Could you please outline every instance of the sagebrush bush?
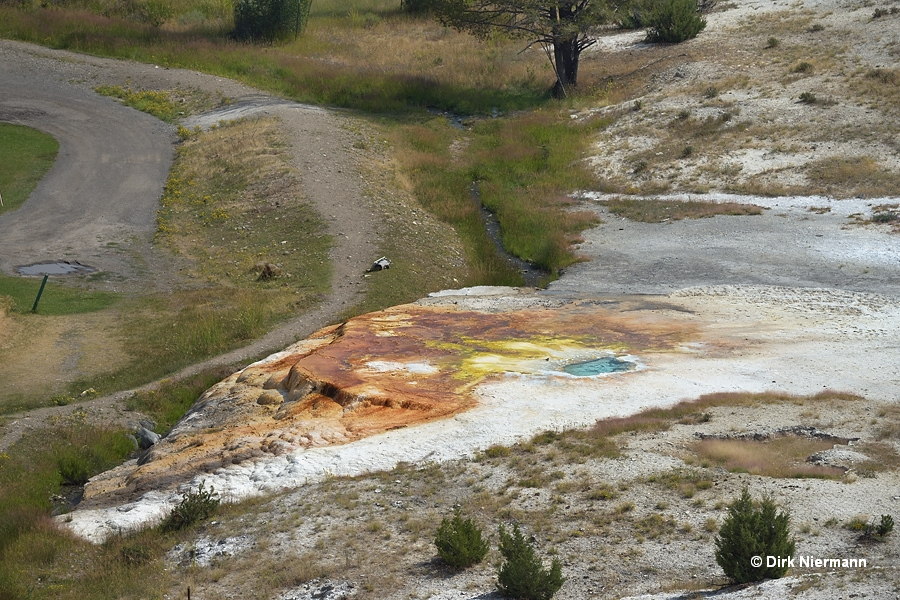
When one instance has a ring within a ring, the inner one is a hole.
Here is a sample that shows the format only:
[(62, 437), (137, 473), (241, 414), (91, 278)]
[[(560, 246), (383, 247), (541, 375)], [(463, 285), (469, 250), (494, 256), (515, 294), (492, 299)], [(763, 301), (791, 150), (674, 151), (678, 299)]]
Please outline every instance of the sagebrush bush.
[[(766, 557), (772, 556), (786, 559), (794, 555), (795, 543), (789, 532), (790, 517), (788, 512), (777, 512), (774, 502), (769, 498), (764, 498), (756, 508), (746, 487), (740, 497), (729, 505), (729, 514), (725, 519), (715, 540), (715, 553), (716, 561), (728, 577), (738, 583), (743, 583), (783, 577), (788, 570), (787, 561), (778, 561), (775, 566), (767, 566)], [(761, 564), (755, 567), (752, 561), (756, 558), (761, 559)]]
[(661, 0), (649, 18), (646, 41), (653, 43), (663, 42), (668, 43), (678, 43), (695, 37), (706, 27), (706, 20), (701, 14), (696, 0)]
[(189, 491), (184, 493), (181, 501), (163, 521), (159, 527), (164, 531), (175, 531), (183, 529), (199, 521), (207, 519), (214, 513), (220, 503), (220, 499), (214, 488), (204, 489), (204, 483), (200, 482), (197, 491)]
[(465, 568), (481, 562), (487, 554), (489, 549), (488, 543), (482, 539), (482, 529), (471, 519), (462, 519), (460, 508), (456, 507), (452, 519), (444, 518), (437, 531), (435, 542), (440, 557), (450, 566), (457, 569)]
[(498, 592), (518, 600), (549, 600), (561, 587), (564, 582), (561, 572), (561, 563), (557, 557), (553, 559), (550, 569), (544, 569), (542, 562), (531, 544), (527, 541), (516, 524), (511, 533), (507, 532), (501, 524), (499, 530), (500, 544), (499, 549), (504, 559), (498, 571)]
[(298, 34), (305, 27), (311, 5), (311, 0), (236, 0), (234, 4), (234, 36), (238, 39), (251, 41), (270, 42), (285, 39)]

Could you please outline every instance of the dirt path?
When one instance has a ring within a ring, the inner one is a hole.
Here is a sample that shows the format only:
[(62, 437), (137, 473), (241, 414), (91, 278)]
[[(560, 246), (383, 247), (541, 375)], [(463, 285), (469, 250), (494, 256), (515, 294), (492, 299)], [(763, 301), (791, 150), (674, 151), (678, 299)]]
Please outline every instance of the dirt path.
[[(333, 272), (332, 291), (316, 308), (285, 323), (250, 345), (196, 364), (168, 377), (176, 380), (216, 366), (241, 365), (254, 358), (282, 348), (331, 322), (365, 291), (363, 273), (377, 256), (377, 217), (366, 200), (347, 115), (276, 98), (230, 80), (194, 72), (86, 56), (9, 41), (0, 42), (0, 120), (12, 120), (61, 136), (60, 159), (23, 208), (0, 217), (0, 268), (10, 273), (15, 266), (41, 260), (76, 260), (118, 273), (126, 279), (118, 286), (172, 285), (171, 259), (149, 244), (155, 227), (155, 213), (172, 158), (173, 128), (143, 113), (125, 107), (92, 91), (97, 85), (123, 85), (127, 80), (134, 89), (164, 89), (183, 88), (223, 94), (234, 101), (228, 109), (186, 120), (186, 126), (207, 126), (220, 121), (258, 114), (279, 116), (293, 142), (293, 161), (306, 196), (327, 223), (335, 243), (330, 254)], [(101, 420), (133, 426), (142, 415), (120, 412), (121, 401), (135, 391), (129, 390), (75, 405), (44, 408), (10, 417), (0, 436), (0, 451), (13, 443), (28, 429), (43, 426), (48, 420), (84, 409)], [(111, 207), (109, 203), (89, 201), (100, 193), (83, 185), (85, 172), (103, 173), (92, 185), (114, 189), (121, 183), (129, 193)], [(72, 198), (82, 198), (75, 223), (69, 215)], [(155, 151), (134, 149), (146, 138)], [(65, 231), (65, 239), (53, 241), (58, 230)], [(117, 120), (107, 125), (107, 114), (114, 114)], [(106, 138), (121, 136), (114, 147)], [(155, 382), (138, 389), (155, 388)]]

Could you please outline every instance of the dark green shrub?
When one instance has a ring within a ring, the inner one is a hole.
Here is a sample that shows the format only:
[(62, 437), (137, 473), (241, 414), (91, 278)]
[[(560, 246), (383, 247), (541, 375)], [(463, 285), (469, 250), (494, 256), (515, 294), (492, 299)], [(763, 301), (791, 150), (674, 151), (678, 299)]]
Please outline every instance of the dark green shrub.
[(544, 568), (532, 545), (525, 539), (518, 526), (514, 524), (512, 533), (508, 533), (501, 524), (499, 529), (500, 543), (499, 549), (505, 559), (498, 571), (498, 590), (503, 594), (519, 600), (549, 600), (562, 586), (564, 579), (561, 574), (561, 562), (555, 557), (549, 570)]
[(204, 483), (200, 482), (196, 492), (190, 490), (184, 494), (181, 501), (163, 521), (159, 527), (165, 532), (181, 530), (199, 521), (207, 519), (214, 513), (220, 502), (219, 496), (215, 492), (213, 486), (208, 490), (204, 490)]
[(894, 526), (894, 521), (891, 515), (881, 515), (880, 522), (875, 528), (875, 532), (878, 536), (883, 537), (892, 531)]
[(401, 0), (400, 7), (402, 11), (410, 14), (421, 15), (426, 15), (432, 12), (432, 0)]
[(481, 562), (487, 554), (489, 547), (488, 543), (482, 539), (482, 530), (472, 519), (462, 519), (460, 508), (456, 507), (452, 519), (444, 518), (441, 523), (436, 534), (435, 543), (440, 557), (450, 566), (457, 569), (465, 568)]
[(800, 94), (799, 99), (800, 102), (806, 104), (815, 104), (818, 100), (814, 93), (806, 91)]
[[(729, 514), (725, 519), (715, 542), (716, 548), (715, 553), (716, 561), (728, 577), (739, 583), (743, 583), (783, 577), (788, 569), (786, 558), (793, 556), (796, 544), (790, 536), (789, 527), (790, 517), (788, 512), (777, 512), (774, 502), (769, 498), (764, 498), (756, 508), (746, 487), (740, 497), (729, 505)], [(768, 566), (766, 558), (771, 556), (786, 559), (778, 562), (773, 566)]]
[(646, 39), (647, 42), (654, 43), (664, 42), (669, 43), (678, 43), (695, 37), (706, 27), (706, 20), (700, 13), (696, 0), (661, 0), (650, 17)]
[(880, 520), (876, 525), (874, 517), (871, 522), (864, 525), (862, 539), (867, 541), (876, 540), (881, 540), (893, 530), (894, 522), (892, 515), (881, 515)]
[(773, 37), (769, 37), (766, 44), (765, 48), (770, 49), (775, 48), (779, 46), (780, 42), (777, 38)]
[(305, 27), (311, 5), (311, 0), (237, 0), (234, 4), (234, 18), (235, 28), (233, 34), (237, 39), (250, 41), (269, 42), (283, 40), (296, 35)]
[(618, 26), (623, 29), (639, 29), (647, 27), (651, 25), (651, 17), (657, 0), (631, 0), (619, 8), (617, 12), (619, 16)]
[(872, 221), (876, 223), (892, 223), (896, 221), (900, 220), (900, 216), (898, 213), (891, 211), (884, 211), (873, 214)]

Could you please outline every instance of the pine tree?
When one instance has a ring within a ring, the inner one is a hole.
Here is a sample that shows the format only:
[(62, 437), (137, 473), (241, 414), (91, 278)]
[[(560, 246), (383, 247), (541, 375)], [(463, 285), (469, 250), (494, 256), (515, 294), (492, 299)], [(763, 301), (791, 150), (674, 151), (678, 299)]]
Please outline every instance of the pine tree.
[[(758, 508), (754, 507), (749, 491), (745, 488), (740, 497), (729, 505), (729, 513), (725, 520), (715, 541), (716, 548), (715, 555), (717, 563), (722, 567), (726, 575), (738, 583), (743, 583), (785, 576), (788, 569), (787, 561), (779, 561), (773, 566), (767, 566), (767, 557), (791, 558), (795, 551), (795, 543), (789, 532), (790, 517), (788, 512), (777, 512), (774, 502), (769, 498), (763, 498)], [(752, 563), (753, 557), (759, 557), (762, 563), (755, 567)]]
[(466, 568), (483, 560), (489, 549), (488, 543), (482, 540), (482, 533), (480, 528), (472, 519), (462, 519), (460, 508), (456, 507), (452, 519), (443, 518), (436, 535), (435, 542), (440, 557), (450, 566), (457, 569)]
[(498, 572), (498, 590), (503, 594), (519, 600), (549, 600), (562, 586), (564, 579), (561, 574), (561, 564), (558, 558), (554, 558), (549, 570), (544, 569), (541, 560), (537, 555), (533, 547), (524, 537), (517, 525), (514, 525), (512, 533), (508, 533), (501, 524), (499, 529), (500, 543), (500, 551), (505, 560)]

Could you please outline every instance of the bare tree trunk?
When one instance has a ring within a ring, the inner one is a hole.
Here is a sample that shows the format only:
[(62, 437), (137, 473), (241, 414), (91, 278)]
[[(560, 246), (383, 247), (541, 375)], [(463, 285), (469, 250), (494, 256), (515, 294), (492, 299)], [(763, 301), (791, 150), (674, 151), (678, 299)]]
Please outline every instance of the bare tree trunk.
[(577, 76), (580, 51), (578, 45), (576, 35), (568, 38), (554, 41), (554, 60), (557, 78), (552, 90), (552, 95), (558, 98), (566, 96), (566, 89), (577, 86)]

